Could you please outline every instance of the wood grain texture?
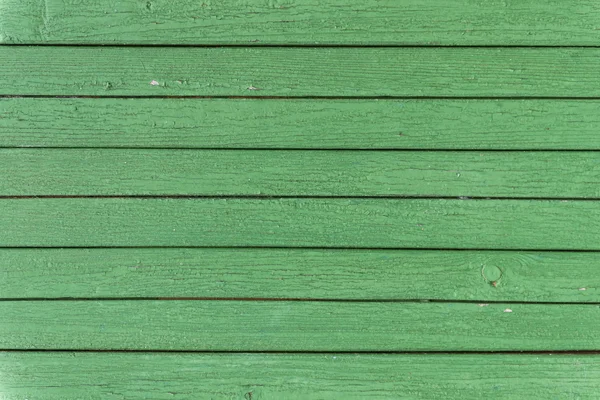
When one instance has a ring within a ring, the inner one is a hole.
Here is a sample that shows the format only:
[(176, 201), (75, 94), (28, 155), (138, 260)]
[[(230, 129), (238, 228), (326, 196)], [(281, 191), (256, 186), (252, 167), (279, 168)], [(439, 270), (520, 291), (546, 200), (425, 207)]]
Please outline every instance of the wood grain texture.
[(455, 355), (279, 354), (202, 354), (102, 353), (0, 352), (0, 373), (3, 377), (0, 392), (5, 400), (16, 400), (41, 398), (51, 400), (96, 399), (114, 400), (140, 398), (157, 400), (174, 398), (292, 400), (317, 399), (386, 399), (395, 398), (412, 399), (463, 400), (531, 398), (594, 399), (600, 389), (600, 363), (597, 355), (507, 355), (503, 354), (473, 355), (465, 354)]
[(180, 96), (353, 96), (532, 97), (600, 97), (600, 48), (437, 48), (433, 50), (429, 48), (242, 48), (104, 47), (0, 46), (0, 95)]
[(498, 303), (482, 305), (476, 303), (362, 302), (279, 301), (201, 301), (163, 300), (65, 301), (0, 301), (0, 349), (87, 350), (170, 350), (225, 351), (471, 351), (599, 350), (600, 346), (600, 331), (596, 330), (600, 316), (600, 307), (596, 305), (551, 305)]
[(484, 200), (364, 199), (202, 199), (44, 198), (0, 199), (0, 247), (7, 247), (204, 246), (364, 247), (387, 248), (544, 249), (600, 250), (597, 234), (600, 224), (600, 203), (594, 201)]
[(600, 198), (600, 152), (469, 152), (321, 151), (227, 150), (43, 149), (0, 149), (0, 168), (3, 178), (0, 182), (0, 196), (82, 195), (162, 195), (227, 196), (412, 196), (440, 197), (455, 196), (487, 197)]
[(0, 21), (0, 43), (131, 44), (372, 44), (401, 45), (405, 44), (484, 45), (598, 45), (600, 18), (600, 6), (593, 0), (570, 0), (543, 2), (532, 0), (522, 0), (517, 3), (500, 1), (440, 0), (387, 0), (381, 1), (335, 0), (324, 3), (317, 0), (237, 1), (233, 0), (196, 2), (191, 0), (170, 1), (166, 0), (108, 2), (96, 0), (46, 0), (41, 3), (36, 0), (3, 0)]
[(560, 150), (577, 149), (600, 150), (600, 101), (541, 100), (421, 100), (249, 99), (174, 99), (0, 98), (0, 147), (95, 147), (160, 148), (347, 149), (467, 149)]
[(410, 299), (465, 300), (480, 301), (577, 302), (600, 302), (600, 259), (596, 253), (553, 252), (370, 250), (257, 249), (133, 249), (0, 249), (0, 299), (49, 298), (238, 298), (383, 299), (387, 300)]

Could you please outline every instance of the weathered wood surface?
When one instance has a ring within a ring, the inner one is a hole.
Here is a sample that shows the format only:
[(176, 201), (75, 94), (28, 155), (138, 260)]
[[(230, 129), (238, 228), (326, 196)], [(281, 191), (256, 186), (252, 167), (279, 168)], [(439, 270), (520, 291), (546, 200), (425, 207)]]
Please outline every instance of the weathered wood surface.
[(154, 400), (179, 398), (210, 399), (262, 399), (266, 400), (293, 399), (387, 399), (391, 398), (426, 399), (540, 399), (594, 399), (600, 390), (600, 363), (597, 355), (528, 355), (498, 354), (494, 355), (464, 354), (457, 355), (331, 354), (226, 354), (102, 353), (0, 352), (1, 395), (7, 400), (16, 400), (41, 398), (50, 400), (105, 399), (109, 400), (141, 398)]
[(396, 196), (452, 197), (600, 198), (600, 152), (469, 152), (321, 151), (225, 150), (45, 149), (0, 149), (0, 196), (78, 195), (160, 195), (231, 196)]
[(532, 0), (521, 0), (515, 3), (503, 1), (435, 0), (366, 0), (335, 0), (324, 3), (317, 0), (249, 1), (241, 2), (233, 0), (200, 2), (189, 0), (170, 1), (166, 0), (108, 2), (96, 0), (44, 0), (3, 0), (0, 17), (0, 43), (133, 44), (323, 44), (430, 45), (597, 45), (599, 37), (600, 7), (594, 0), (570, 0), (543, 2)]
[(132, 99), (110, 98), (99, 99), (79, 98), (0, 98), (0, 147), (91, 147), (164, 148), (317, 149), (461, 149), (564, 150), (575, 149), (600, 150), (600, 100), (450, 100), (320, 99)]
[(45, 198), (0, 199), (0, 247), (11, 247), (204, 246), (361, 247), (390, 248), (539, 249), (600, 250), (597, 233), (600, 225), (600, 203), (595, 201), (535, 200), (349, 199), (217, 199)]
[(558, 252), (378, 250), (254, 249), (164, 249), (143, 248), (120, 249), (0, 249), (0, 299), (58, 298), (233, 298), (387, 300), (418, 299), (489, 301), (564, 302), (600, 302), (600, 258), (596, 253)]
[[(0, 361), (0, 399), (238, 398), (245, 399), (425, 398), (432, 399), (531, 398), (596, 398), (600, 390), (599, 274), (600, 184), (600, 4), (594, 1), (362, 0), (205, 1), (177, 0), (0, 0)], [(404, 354), (400, 352), (442, 352), (455, 354)]]
[(176, 96), (334, 96), (499, 97), (570, 97), (577, 98), (600, 97), (600, 48), (435, 48), (266, 48), (94, 47), (0, 46), (0, 95)]
[(596, 305), (563, 305), (496, 303), (490, 304), (464, 303), (285, 301), (159, 300), (67, 301), (0, 301), (0, 314), (4, 318), (0, 328), (0, 349), (97, 350), (281, 351), (478, 351), (597, 350), (600, 346), (600, 331), (596, 329), (600, 316), (600, 307)]

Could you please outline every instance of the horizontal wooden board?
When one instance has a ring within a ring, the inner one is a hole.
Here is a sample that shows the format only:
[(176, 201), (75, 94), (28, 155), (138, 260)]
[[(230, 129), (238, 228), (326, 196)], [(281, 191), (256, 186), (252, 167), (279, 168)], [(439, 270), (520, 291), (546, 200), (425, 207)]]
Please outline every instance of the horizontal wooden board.
[(600, 150), (600, 100), (396, 100), (340, 99), (137, 99), (106, 98), (102, 99), (76, 98), (0, 98), (0, 147), (99, 147), (158, 148), (349, 149), (467, 149), (560, 150), (577, 149)]
[(29, 198), (29, 199), (0, 199), (0, 247), (192, 246), (245, 246), (410, 248), (533, 249), (600, 250), (597, 233), (600, 224), (600, 201), (533, 200), (345, 199), (164, 199), (114, 198)]
[(600, 97), (600, 48), (312, 48), (242, 48), (104, 47), (0, 46), (0, 95), (180, 96), (356, 96), (531, 97)]
[(290, 399), (384, 399), (395, 398), (444, 399), (466, 399), (563, 398), (567, 399), (594, 398), (600, 390), (600, 363), (598, 355), (430, 354), (423, 355), (365, 354), (265, 354), (69, 353), (39, 352), (0, 352), (0, 373), (3, 377), (0, 392), (5, 400), (16, 400), (41, 398), (50, 400), (143, 398), (148, 399), (196, 398), (259, 399), (269, 400)]
[(166, 0), (105, 2), (92, 0), (46, 0), (42, 3), (36, 0), (3, 0), (0, 18), (0, 42), (7, 43), (184, 44), (384, 44), (537, 45), (598, 45), (600, 20), (600, 6), (593, 0), (565, 0), (558, 2), (541, 2), (533, 0), (522, 0), (516, 3), (498, 1), (440, 0), (382, 0), (334, 0), (323, 3), (316, 0), (240, 1), (197, 2), (190, 0), (170, 1)]
[(372, 250), (260, 249), (163, 249), (143, 248), (120, 249), (0, 249), (0, 299), (46, 298), (192, 298), (383, 299), (387, 300), (410, 299), (552, 302), (600, 302), (600, 258), (597, 253), (553, 252)]
[(554, 305), (497, 303), (493, 304), (462, 303), (285, 301), (249, 301), (163, 300), (57, 301), (0, 301), (0, 349), (97, 350), (286, 351), (473, 351), (600, 350), (600, 332), (596, 328), (600, 319), (600, 305)]
[(200, 150), (64, 149), (0, 149), (0, 169), (4, 178), (0, 181), (0, 196), (76, 195), (183, 195), (206, 196), (409, 196), (441, 197), (454, 196), (491, 197), (600, 198), (600, 152), (445, 152), (347, 151)]

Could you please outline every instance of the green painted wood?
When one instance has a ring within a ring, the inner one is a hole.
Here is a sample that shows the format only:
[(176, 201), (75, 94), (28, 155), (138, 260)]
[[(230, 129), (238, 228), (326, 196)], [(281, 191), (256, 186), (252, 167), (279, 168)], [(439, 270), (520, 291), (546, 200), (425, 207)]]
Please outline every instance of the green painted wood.
[(3, 178), (0, 182), (0, 196), (40, 195), (191, 195), (208, 196), (221, 195), (244, 196), (442, 196), (574, 198), (600, 198), (600, 152), (393, 152), (366, 151), (180, 150), (159, 150), (112, 149), (106, 150), (74, 149), (0, 149), (0, 162)]
[(595, 398), (600, 390), (600, 363), (597, 355), (574, 355), (454, 354), (400, 355), (386, 354), (204, 354), (98, 353), (0, 352), (1, 395), (7, 400), (16, 400), (41, 398), (51, 400), (92, 399), (169, 399), (173, 398), (263, 400), (294, 399), (388, 399), (392, 398), (415, 399), (487, 399), (542, 398), (580, 399)]
[(63, 301), (0, 301), (0, 349), (87, 350), (180, 350), (213, 351), (479, 351), (596, 350), (600, 349), (600, 332), (596, 328), (600, 319), (600, 305), (554, 305), (498, 303), (491, 304), (463, 303), (287, 301), (215, 301), (165, 300)]
[(50, 198), (0, 199), (0, 247), (197, 246), (243, 246), (415, 248), (516, 249), (537, 249), (600, 250), (597, 233), (600, 224), (600, 202), (555, 200), (467, 200), (383, 199), (214, 199)]
[(600, 259), (596, 253), (560, 252), (454, 251), (328, 250), (298, 249), (161, 249), (143, 248), (120, 249), (0, 249), (0, 299), (50, 298), (238, 298), (383, 299), (389, 300), (410, 299), (466, 300), (479, 301), (578, 302), (600, 302)]
[(221, 148), (376, 149), (553, 149), (579, 149), (600, 150), (600, 101), (542, 100), (385, 100), (285, 99), (172, 99), (0, 98), (0, 147), (80, 147)]
[(516, 3), (502, 1), (438, 0), (367, 1), (353, 0), (335, 0), (324, 3), (316, 0), (239, 1), (197, 2), (190, 0), (169, 1), (165, 0), (108, 2), (96, 0), (44, 0), (3, 0), (0, 17), (0, 41), (5, 43), (136, 44), (380, 44), (541, 45), (598, 45), (600, 23), (600, 6), (593, 0), (569, 0), (545, 2), (522, 0)]
[(221, 96), (412, 96), (537, 97), (541, 96), (564, 97), (600, 97), (600, 48), (435, 48), (266, 48), (94, 47), (77, 46), (72, 47), (0, 46), (0, 95), (31, 95), (158, 96), (180, 95)]

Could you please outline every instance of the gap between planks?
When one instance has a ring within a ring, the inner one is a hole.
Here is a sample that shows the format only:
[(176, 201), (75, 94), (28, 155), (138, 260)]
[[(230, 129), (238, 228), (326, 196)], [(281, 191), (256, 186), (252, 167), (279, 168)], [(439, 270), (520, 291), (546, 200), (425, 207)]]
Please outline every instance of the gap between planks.
[(54, 353), (59, 354), (63, 353), (82, 354), (139, 354), (137, 355), (168, 354), (213, 355), (235, 355), (254, 354), (258, 355), (262, 354), (269, 355), (333, 355), (337, 354), (354, 355), (421, 355), (425, 356), (446, 355), (452, 356), (463, 355), (482, 355), (486, 356), (499, 355), (530, 355), (551, 356), (572, 355), (591, 356), (600, 355), (600, 350), (517, 350), (513, 351), (509, 350), (487, 351), (448, 351), (444, 350), (424, 351), (323, 351), (300, 351), (288, 350), (290, 351), (248, 350), (241, 351), (235, 350), (173, 350), (115, 349), (29, 349), (25, 348), (21, 349), (4, 349), (0, 348), (0, 357), (3, 354), (33, 353), (48, 354)]
[(86, 99), (143, 100), (246, 100), (264, 101), (271, 100), (286, 100), (290, 101), (299, 100), (346, 100), (350, 101), (369, 100), (381, 100), (385, 101), (402, 100), (417, 100), (466, 101), (470, 100), (475, 101), (533, 101), (540, 100), (563, 101), (596, 101), (600, 100), (600, 96), (488, 96), (397, 96), (391, 95), (369, 96), (339, 96), (317, 95), (295, 96), (256, 96), (234, 95), (160, 95), (156, 96), (150, 95), (73, 95), (21, 94), (0, 94), (0, 99)]
[(209, 48), (288, 48), (292, 49), (297, 48), (301, 49), (306, 48), (333, 48), (361, 49), (372, 48), (400, 48), (412, 48), (435, 49), (439, 48), (476, 49), (587, 49), (599, 49), (600, 45), (595, 45), (591, 44), (585, 45), (492, 45), (481, 44), (477, 45), (452, 45), (424, 44), (420, 45), (400, 44), (367, 44), (363, 45), (353, 44), (253, 44), (179, 44), (172, 43), (158, 44), (133, 44), (129, 43), (121, 44), (104, 44), (90, 43), (86, 44), (74, 43), (38, 43), (34, 44), (16, 43), (0, 43), (0, 47), (74, 47), (97, 48)]
[(241, 301), (250, 302), (306, 302), (329, 303), (409, 303), (432, 303), (455, 304), (476, 304), (483, 307), (491, 304), (518, 305), (575, 305), (599, 306), (600, 301), (593, 302), (579, 301), (542, 301), (488, 300), (451, 300), (429, 299), (349, 299), (305, 298), (262, 298), (258, 297), (254, 298), (245, 298), (225, 297), (221, 298), (201, 297), (91, 297), (87, 298), (83, 297), (70, 297), (36, 298), (0, 298), (0, 302), (49, 302), (58, 301), (62, 302), (77, 301), (88, 301), (92, 302), (101, 301), (180, 301), (237, 302)]

